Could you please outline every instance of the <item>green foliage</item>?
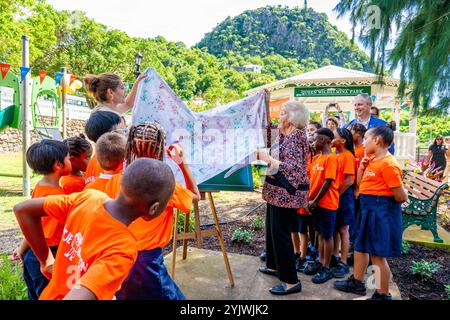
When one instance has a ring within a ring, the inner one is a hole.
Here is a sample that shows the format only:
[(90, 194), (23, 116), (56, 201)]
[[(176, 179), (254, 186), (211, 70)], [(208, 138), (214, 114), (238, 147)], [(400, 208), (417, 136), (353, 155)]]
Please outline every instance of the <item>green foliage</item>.
[(445, 288), (447, 296), (447, 300), (450, 300), (450, 284), (449, 284), (445, 286)]
[(233, 18), (228, 18), (219, 24), (198, 43), (196, 47), (207, 48), (209, 52), (219, 57), (225, 57), (230, 65), (235, 66), (251, 63), (263, 66), (263, 72), (279, 79), (331, 64), (361, 70), (370, 71), (369, 58), (351, 42), (344, 33), (339, 31), (329, 23), (325, 14), (318, 13), (311, 9), (292, 8), (277, 6), (268, 6), (260, 9), (246, 11)]
[(13, 264), (8, 258), (7, 254), (0, 254), (0, 300), (27, 300), (27, 289), (22, 277), (21, 271), (21, 267), (17, 264)]
[(264, 218), (260, 216), (256, 216), (253, 220), (250, 225), (251, 228), (255, 230), (260, 230), (264, 228), (265, 223)]
[(407, 241), (403, 240), (402, 241), (402, 249), (401, 253), (405, 255), (409, 254), (411, 249), (410, 246), (410, 245)]
[(256, 165), (252, 165), (252, 170), (253, 184), (255, 188), (259, 188), (262, 187), (265, 177), (265, 176), (261, 171), (261, 166)]
[[(341, 0), (335, 9), (340, 15), (349, 14), (354, 28), (361, 27), (359, 37), (363, 43), (371, 52), (371, 62), (378, 62), (377, 69), (378, 74), (384, 74), (386, 69), (393, 70), (400, 70), (399, 96), (403, 96), (409, 91), (415, 110), (425, 112), (431, 111), (430, 104), (435, 96), (439, 100), (434, 111), (440, 111), (448, 115), (450, 106), (449, 90), (448, 85), (450, 70), (448, 66), (450, 56), (449, 52), (450, 42), (450, 1), (397, 1), (375, 0)], [(374, 13), (368, 6), (378, 7), (380, 14), (378, 27), (371, 27), (368, 21), (374, 22)]]
[(193, 211), (192, 209), (191, 212), (188, 225), (188, 230), (185, 230), (185, 226), (186, 216), (187, 215), (182, 212), (179, 212), (178, 216), (177, 227), (177, 231), (178, 233), (187, 232), (193, 232), (195, 229), (195, 223)]
[(254, 238), (254, 233), (251, 231), (239, 228), (233, 232), (231, 240), (234, 243), (239, 243), (250, 244), (253, 242)]
[(414, 261), (412, 263), (411, 269), (413, 274), (415, 275), (419, 275), (420, 276), (422, 280), (426, 280), (431, 279), (434, 273), (436, 273), (441, 266), (438, 263), (434, 262), (425, 261), (423, 258), (422, 260), (418, 262)]

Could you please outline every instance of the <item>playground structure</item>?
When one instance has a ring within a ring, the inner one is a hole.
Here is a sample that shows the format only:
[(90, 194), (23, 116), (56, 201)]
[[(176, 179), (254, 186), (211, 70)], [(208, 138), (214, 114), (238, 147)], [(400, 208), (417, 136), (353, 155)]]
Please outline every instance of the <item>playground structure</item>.
[[(31, 98), (32, 129), (36, 130), (41, 138), (58, 139), (59, 141), (62, 137), (60, 132), (62, 124), (62, 105), (61, 98), (54, 79), (47, 76), (41, 81), (39, 76), (32, 79)], [(8, 128), (22, 129), (22, 117), (24, 105), (21, 101), (22, 91), (21, 93), (20, 79), (12, 71), (8, 71), (4, 79), (0, 79), (0, 88), (12, 91), (12, 104), (5, 107), (1, 106), (0, 111), (0, 132)], [(46, 122), (43, 117), (41, 113), (39, 99), (45, 96), (52, 101), (52, 113)]]

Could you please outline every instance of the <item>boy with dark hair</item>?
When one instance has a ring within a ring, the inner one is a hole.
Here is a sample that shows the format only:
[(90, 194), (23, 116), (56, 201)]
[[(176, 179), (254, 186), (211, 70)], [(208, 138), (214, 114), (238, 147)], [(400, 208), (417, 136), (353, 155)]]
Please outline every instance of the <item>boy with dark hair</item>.
[[(13, 207), (15, 214), (24, 235), (35, 253), (44, 274), (51, 278), (50, 282), (39, 299), (68, 299), (79, 300), (112, 299), (130, 270), (137, 256), (136, 240), (127, 226), (136, 219), (141, 217), (146, 220), (151, 220), (159, 216), (165, 209), (174, 191), (175, 179), (169, 166), (160, 161), (152, 159), (137, 159), (124, 172), (121, 183), (121, 190), (117, 199), (111, 200), (103, 193), (93, 190), (88, 190), (70, 195), (63, 195), (27, 200)], [(55, 261), (48, 252), (48, 247), (44, 240), (40, 218), (48, 215), (65, 224), (63, 236)]]
[[(49, 140), (42, 140), (41, 142), (35, 143), (28, 148), (26, 156), (28, 165), (32, 168), (34, 172), (45, 175), (36, 185), (32, 193), (32, 198), (43, 197), (59, 194), (64, 194), (63, 189), (59, 185), (59, 181), (62, 176), (68, 175), (71, 171), (71, 164), (69, 155), (69, 151), (65, 143), (59, 141)], [(15, 259), (19, 259), (23, 261), (23, 277), (28, 289), (28, 296), (29, 300), (37, 300), (44, 289), (47, 285), (48, 281), (41, 272), (39, 264), (33, 251), (29, 249), (28, 243), (25, 239), (17, 250), (16, 249), (13, 255)], [(56, 220), (50, 217), (43, 217), (41, 221), (45, 240), (52, 253), (56, 254), (57, 249), (63, 233), (63, 225)]]
[(339, 201), (338, 183), (336, 177), (337, 176), (338, 162), (336, 154), (331, 152), (331, 143), (334, 138), (333, 132), (327, 128), (321, 128), (316, 131), (314, 139), (313, 146), (318, 154), (313, 160), (309, 168), (310, 172), (309, 210), (312, 212), (314, 228), (319, 232), (319, 261), (314, 261), (305, 268), (304, 273), (310, 275), (314, 275), (312, 279), (313, 283), (324, 283), (333, 277), (333, 273), (330, 267), (330, 262), (333, 249), (333, 237), (335, 229), (336, 211), (338, 209)]
[[(94, 189), (105, 192), (105, 187), (108, 182), (114, 175), (121, 171), (126, 153), (127, 141), (124, 136), (116, 133), (110, 132), (111, 133), (106, 133), (99, 138), (95, 147), (97, 161), (102, 170), (98, 178), (86, 185), (85, 189)], [(108, 196), (113, 197), (109, 193)]]

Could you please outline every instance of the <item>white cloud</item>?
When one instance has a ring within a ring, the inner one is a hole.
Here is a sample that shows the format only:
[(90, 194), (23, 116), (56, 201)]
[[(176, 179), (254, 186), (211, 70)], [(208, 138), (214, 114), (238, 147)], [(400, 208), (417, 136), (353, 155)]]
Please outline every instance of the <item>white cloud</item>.
[[(146, 0), (46, 0), (58, 10), (80, 10), (84, 12), (91, 18), (110, 27), (119, 29), (134, 37), (154, 37), (160, 35), (171, 41), (181, 41), (191, 46), (197, 43), (208, 32), (228, 16), (236, 16), (246, 10), (254, 9), (268, 5), (303, 6), (304, 0), (200, 0), (168, 0), (162, 1)], [(317, 11), (326, 13), (331, 23), (335, 25), (342, 31), (350, 35), (351, 26), (347, 19), (337, 19), (335, 14), (332, 10), (339, 0), (309, 0), (308, 5)]]

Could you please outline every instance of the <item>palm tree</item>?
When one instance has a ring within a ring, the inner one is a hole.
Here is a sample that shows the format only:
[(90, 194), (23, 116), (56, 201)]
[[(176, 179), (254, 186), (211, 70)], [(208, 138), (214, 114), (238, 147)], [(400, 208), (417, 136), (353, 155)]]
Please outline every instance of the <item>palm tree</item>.
[[(334, 9), (340, 17), (348, 13), (353, 26), (353, 39), (355, 34), (355, 28), (360, 28), (359, 37), (364, 46), (370, 49), (370, 56), (372, 64), (380, 75), (400, 68), (400, 77), (399, 96), (404, 96), (406, 91), (411, 90), (410, 97), (413, 102), (413, 108), (414, 112), (431, 113), (449, 113), (450, 102), (450, 0), (341, 0)], [(432, 101), (436, 96), (437, 100), (435, 108), (429, 108)], [(375, 28), (373, 23), (372, 19), (378, 19), (379, 23)], [(374, 17), (374, 13), (380, 15)]]

